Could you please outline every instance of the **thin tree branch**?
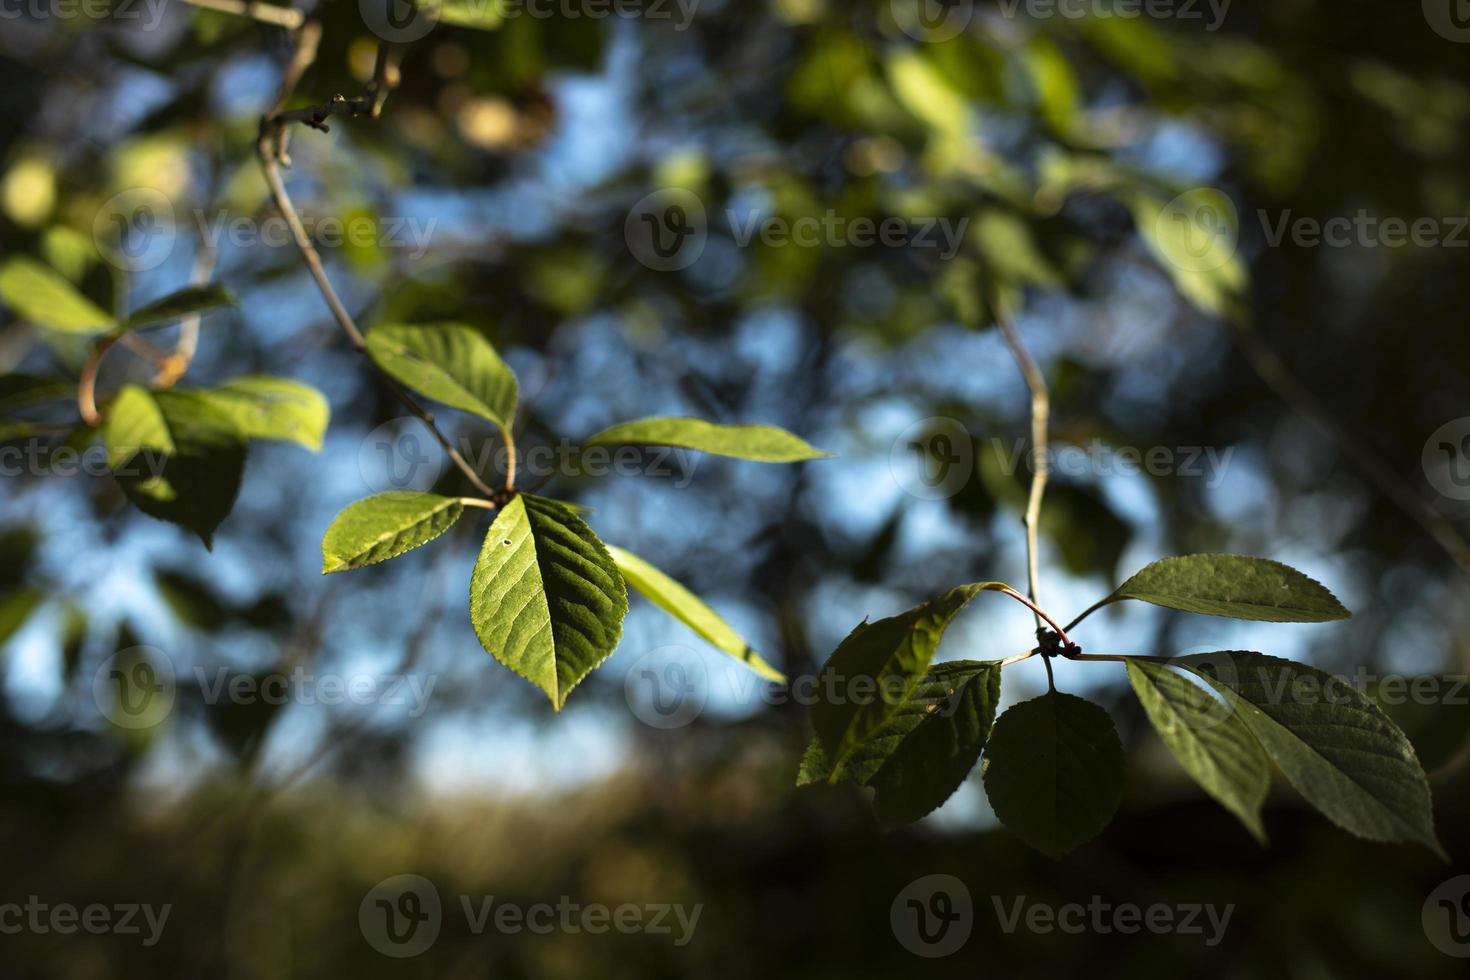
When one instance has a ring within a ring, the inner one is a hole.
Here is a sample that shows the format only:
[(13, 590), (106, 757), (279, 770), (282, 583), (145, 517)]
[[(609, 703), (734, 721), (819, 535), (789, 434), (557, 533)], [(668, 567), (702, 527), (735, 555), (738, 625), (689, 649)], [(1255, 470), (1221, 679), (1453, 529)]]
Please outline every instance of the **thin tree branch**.
[(1047, 457), (1049, 442), (1049, 390), (1042, 372), (1023, 344), (1009, 314), (1003, 310), (993, 290), (988, 300), (997, 325), (1021, 372), (1031, 396), (1031, 428), (1033, 448), (1033, 465), (1029, 496), (1024, 519), (1027, 546), (1028, 588), (1038, 629), (1042, 626), (1038, 586), (1039, 578), (1039, 553), (1038, 544), (1040, 511), (1049, 473)]
[(96, 387), (102, 363), (107, 353), (116, 346), (122, 346), (148, 361), (161, 373), (167, 372), (170, 356), (134, 333), (113, 333), (101, 337), (96, 341), (83, 366), (79, 379), (77, 401), (79, 413), (86, 424), (95, 427), (101, 424), (102, 418), (96, 404)]
[[(365, 353), (365, 338), (333, 287), (320, 256), (287, 192), (280, 170), (284, 156), (286, 124), (292, 114), (280, 114), (280, 109), (290, 98), (296, 85), (314, 59), (320, 36), (320, 25), (312, 21), (304, 25), (298, 36), (298, 47), (285, 73), (273, 112), (262, 119), (257, 144), (257, 155), (272, 199), (288, 225), (305, 264), (338, 325), (359, 352)], [(434, 417), (395, 380), (383, 373), (384, 381), (402, 404), (424, 424), (475, 489), (491, 500), (498, 499), (495, 491), (490, 488), (436, 424)], [(379, 74), (386, 59), (379, 57)]]
[(120, 341), (122, 335), (109, 335), (101, 338), (96, 342), (81, 371), (78, 388), (78, 409), (82, 419), (88, 426), (97, 427), (102, 421), (96, 403), (96, 385), (102, 361), (108, 351)]

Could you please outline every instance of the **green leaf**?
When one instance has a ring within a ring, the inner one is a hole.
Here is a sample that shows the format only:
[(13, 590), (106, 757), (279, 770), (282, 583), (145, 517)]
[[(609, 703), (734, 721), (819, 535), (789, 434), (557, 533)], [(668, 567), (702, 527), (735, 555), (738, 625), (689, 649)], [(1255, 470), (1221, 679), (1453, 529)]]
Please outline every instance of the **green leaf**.
[(497, 29), (505, 20), (500, 4), (489, 0), (426, 0), (423, 6), (442, 22), (456, 26), (485, 30)]
[(244, 440), (231, 418), (198, 395), (177, 391), (151, 392), (132, 384), (123, 388), (107, 410), (106, 439), (109, 465), (127, 497), (146, 514), (193, 530), (209, 549), (214, 532), (231, 510), (240, 485), (246, 451)]
[(830, 457), (834, 455), (815, 448), (799, 437), (783, 429), (761, 424), (735, 425), (718, 424), (698, 419), (675, 417), (653, 417), (619, 424), (598, 433), (585, 441), (584, 446), (635, 445), (659, 445), (685, 448), (723, 456), (766, 462), (790, 462)]
[(361, 568), (390, 559), (429, 542), (446, 532), (462, 515), (464, 507), (461, 499), (410, 491), (392, 491), (354, 502), (338, 514), (324, 535), (322, 546), (324, 574)]
[(916, 687), (925, 679), (933, 656), (949, 623), (978, 592), (1006, 588), (1000, 583), (967, 584), (894, 617), (859, 625), (836, 649), (817, 676), (817, 698), (810, 712), (816, 734), (828, 751), (832, 763), (828, 782), (835, 782), (844, 776), (844, 767), (859, 747), (876, 736), (902, 707), (910, 702)]
[(238, 307), (236, 299), (227, 289), (217, 284), (187, 287), (146, 305), (128, 316), (122, 324), (123, 330), (133, 330), (162, 325), (223, 306)]
[(470, 617), (483, 647), (497, 660), (544, 691), (559, 712), (572, 689), (617, 647), (628, 606), (625, 581), (602, 542), (571, 508), (557, 501), (521, 493), (503, 507), (491, 526), (471, 577)]
[(90, 334), (107, 332), (116, 326), (115, 318), (100, 308), (52, 269), (29, 258), (15, 258), (0, 268), (0, 296), (19, 316), (40, 326), (70, 333)]
[(1129, 679), (1153, 726), (1186, 771), (1206, 792), (1234, 814), (1263, 845), (1267, 839), (1259, 815), (1270, 785), (1270, 768), (1264, 750), (1234, 712), (1187, 679), (1163, 666), (1131, 658), (1126, 663)]
[(888, 829), (914, 822), (938, 808), (956, 791), (972, 771), (991, 732), (1000, 696), (1001, 669), (998, 662), (979, 664), (968, 662), (939, 665), (930, 677), (938, 682), (933, 706), (925, 709), (913, 729), (867, 783), (875, 790), (875, 810), (880, 821)]
[(1408, 738), (1379, 708), (1349, 684), (1312, 667), (1252, 652), (1230, 651), (1180, 659), (1179, 665), (1202, 677), (1226, 698), (1242, 721), (1299, 792), (1341, 828), (1368, 839), (1387, 842), (1416, 841), (1445, 856), (1434, 831), (1430, 786)]
[(34, 424), (19, 421), (5, 420), (0, 420), (0, 442), (6, 442), (27, 437), (35, 434), (38, 430)]
[[(845, 780), (874, 788), (876, 814), (885, 827), (893, 828), (918, 820), (943, 804), (972, 771), (991, 730), (1000, 693), (1000, 662), (954, 661), (935, 665), (885, 726), (852, 752), (844, 768)], [(820, 738), (813, 738), (804, 757), (797, 784), (828, 781), (832, 772)]]
[(1321, 584), (1289, 566), (1272, 560), (1236, 555), (1204, 554), (1161, 559), (1145, 567), (1122, 585), (1106, 602), (1133, 599), (1187, 612), (1265, 622), (1324, 622), (1349, 618), (1352, 614)]
[(330, 409), (326, 399), (317, 389), (290, 379), (266, 376), (244, 376), (230, 381), (216, 388), (194, 392), (232, 419), (245, 438), (288, 441), (296, 443), (314, 452), (320, 451), (330, 416)]
[(55, 400), (74, 399), (76, 395), (76, 386), (41, 377), (22, 374), (0, 375), (0, 410), (9, 410), (33, 405)]
[(456, 324), (414, 325), (393, 324), (376, 327), (366, 338), (366, 350), (374, 362), (393, 378), (427, 397), (488, 420), (507, 431), (514, 420), (518, 395), (518, 383), (513, 373), (483, 336), (471, 327)]
[(608, 545), (607, 550), (628, 584), (670, 615), (684, 623), (717, 648), (740, 660), (761, 676), (776, 683), (786, 684), (786, 677), (767, 663), (716, 611), (674, 579), (640, 557), (623, 549)]
[(38, 589), (27, 587), (12, 592), (0, 598), (0, 646), (9, 641), (21, 628), (44, 599), (44, 594)]
[(986, 746), (985, 789), (997, 817), (1018, 837), (1055, 859), (1097, 835), (1111, 819), (1121, 798), (1125, 758), (1112, 721), (1105, 709), (1076, 696), (1053, 691), (1038, 698), (1016, 704), (999, 716)]

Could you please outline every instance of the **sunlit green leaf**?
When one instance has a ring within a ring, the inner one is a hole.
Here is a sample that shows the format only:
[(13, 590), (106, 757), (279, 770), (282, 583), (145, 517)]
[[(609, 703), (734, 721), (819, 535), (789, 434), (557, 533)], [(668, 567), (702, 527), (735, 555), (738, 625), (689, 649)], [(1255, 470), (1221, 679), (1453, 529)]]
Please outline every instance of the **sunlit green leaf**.
[(650, 417), (613, 426), (585, 440), (584, 446), (635, 445), (656, 445), (680, 447), (713, 454), (766, 462), (791, 462), (829, 457), (833, 455), (813, 447), (800, 437), (780, 428), (762, 424), (719, 424), (693, 418), (673, 417)]
[(254, 439), (278, 440), (294, 442), (314, 452), (320, 450), (330, 416), (330, 409), (325, 397), (316, 388), (290, 379), (266, 376), (246, 376), (231, 380), (216, 388), (193, 392), (233, 419), (243, 437)]
[(640, 557), (623, 549), (608, 545), (607, 550), (628, 584), (670, 615), (684, 623), (717, 648), (736, 658), (767, 680), (784, 684), (787, 678), (771, 666), (716, 612), (701, 599), (678, 582)]
[(392, 491), (357, 501), (340, 512), (329, 527), (322, 541), (323, 574), (365, 567), (397, 556), (433, 540), (451, 528), (462, 514), (464, 507), (460, 499), (410, 491)]
[(0, 268), (0, 298), (21, 317), (37, 325), (64, 332), (88, 334), (105, 332), (117, 326), (114, 317), (97, 306), (68, 281), (50, 268), (28, 258), (14, 258)]
[(572, 509), (559, 502), (521, 493), (502, 508), (489, 529), (471, 579), (470, 616), (482, 646), (500, 662), (544, 691), (557, 711), (563, 707), (571, 690), (613, 652), (620, 638), (628, 606), (625, 582), (602, 542)]
[(518, 396), (518, 383), (513, 373), (482, 334), (470, 327), (456, 324), (411, 325), (392, 324), (376, 327), (367, 335), (366, 344), (369, 355), (388, 374), (403, 384), (427, 397), (486, 419), (503, 429), (509, 429), (514, 418)]

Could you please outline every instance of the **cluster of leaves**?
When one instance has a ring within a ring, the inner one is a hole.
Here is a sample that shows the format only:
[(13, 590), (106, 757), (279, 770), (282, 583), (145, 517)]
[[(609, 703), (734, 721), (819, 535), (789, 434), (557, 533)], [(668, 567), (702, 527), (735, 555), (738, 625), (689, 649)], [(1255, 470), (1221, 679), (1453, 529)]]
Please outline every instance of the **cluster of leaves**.
[[(559, 711), (573, 688), (613, 652), (621, 636), (629, 585), (714, 645), (770, 680), (784, 680), (722, 617), (685, 587), (636, 555), (604, 544), (571, 503), (517, 490), (508, 478), (506, 490), (490, 499), (405, 491), (381, 493), (350, 505), (333, 520), (322, 541), (324, 573), (352, 570), (385, 561), (436, 539), (459, 521), (467, 508), (496, 510), (472, 573), (469, 606), (472, 624), (487, 653), (543, 691)], [(470, 326), (443, 324), (377, 326), (366, 338), (366, 352), (388, 376), (422, 395), (487, 420), (497, 427), (514, 455), (512, 431), (518, 399), (518, 380), (487, 340)], [(794, 462), (827, 456), (786, 430), (764, 425), (724, 425), (690, 418), (653, 417), (614, 426), (583, 441), (583, 446), (660, 445), (764, 462)]]
[[(983, 755), (983, 782), (995, 814), (1012, 832), (1055, 858), (1095, 836), (1107, 825), (1121, 800), (1125, 755), (1107, 710), (1084, 699), (1055, 690), (1013, 706), (997, 719), (1002, 661), (931, 663), (948, 624), (981, 591), (1013, 591), (994, 582), (961, 586), (895, 617), (860, 625), (839, 645), (822, 670), (811, 715), (815, 735), (802, 761), (797, 783), (847, 783), (873, 789), (876, 816), (890, 828), (916, 820), (941, 805), (963, 782)], [(1342, 828), (1373, 841), (1419, 841), (1438, 853), (1427, 778), (1406, 735), (1363, 693), (1315, 668), (1254, 652), (1227, 651), (1175, 658), (1121, 657), (1132, 688), (1157, 732), (1190, 776), (1264, 842), (1261, 810), (1269, 788), (1272, 761), (1305, 798)], [(1197, 555), (1162, 559), (1146, 567), (1093, 608), (1130, 598), (1181, 611), (1264, 622), (1326, 622), (1350, 616), (1328, 589), (1292, 567), (1264, 559), (1231, 555)], [(1042, 656), (1083, 656), (1043, 630)]]
[[(604, 545), (571, 503), (519, 491), (508, 473), (505, 491), (488, 498), (401, 491), (378, 494), (350, 505), (332, 522), (322, 542), (324, 574), (374, 565), (432, 541), (459, 521), (467, 507), (496, 511), (473, 572), (469, 604), (472, 623), (486, 651), (542, 690), (559, 711), (571, 690), (616, 649), (628, 607), (627, 584), (716, 646), (771, 681), (785, 680), (720, 615), (682, 585), (633, 553)], [(194, 531), (207, 547), (237, 498), (249, 439), (280, 439), (318, 451), (330, 416), (325, 398), (313, 388), (285, 378), (246, 376), (209, 389), (172, 389), (174, 367), (164, 364), (153, 388), (128, 383), (107, 400), (102, 427), (109, 467), (124, 493), (142, 512)], [(496, 425), (513, 457), (512, 431), (518, 399), (518, 379), (486, 339), (470, 326), (443, 323), (424, 325), (382, 324), (366, 336), (365, 353), (389, 378), (428, 398)], [(105, 312), (52, 269), (29, 259), (15, 259), (0, 270), (0, 299), (42, 328), (96, 338), (99, 353), (134, 330), (165, 325), (235, 302), (220, 286), (190, 287), (123, 317)], [(729, 425), (688, 418), (652, 417), (613, 426), (584, 440), (583, 446), (667, 446), (763, 462), (795, 462), (828, 456), (784, 429), (763, 425)], [(42, 378), (6, 378), (7, 404), (22, 404), (28, 395), (77, 397), (75, 389)], [(32, 423), (16, 421), (0, 435), (11, 439), (41, 431)], [(80, 439), (90, 440), (97, 430), (83, 424)]]
[[(327, 401), (316, 389), (288, 378), (244, 375), (212, 388), (183, 389), (172, 386), (188, 365), (177, 353), (160, 358), (152, 388), (127, 383), (105, 404), (105, 422), (98, 428), (84, 422), (68, 437), (74, 445), (89, 445), (100, 433), (105, 443), (108, 465), (126, 497), (144, 513), (190, 529), (210, 548), (214, 533), (233, 508), (239, 489), (250, 440), (284, 440), (318, 451), (330, 417)], [(136, 331), (165, 326), (235, 303), (229, 291), (218, 285), (188, 287), (127, 314), (106, 312), (52, 268), (30, 259), (17, 257), (0, 269), (0, 297), (16, 312), (42, 329), (92, 339), (95, 359), (115, 343), (128, 342)], [(51, 379), (12, 375), (5, 377), (6, 407), (14, 408), (62, 397), (77, 398), (77, 389)], [(4, 421), (0, 436), (17, 439), (44, 431), (42, 422)]]

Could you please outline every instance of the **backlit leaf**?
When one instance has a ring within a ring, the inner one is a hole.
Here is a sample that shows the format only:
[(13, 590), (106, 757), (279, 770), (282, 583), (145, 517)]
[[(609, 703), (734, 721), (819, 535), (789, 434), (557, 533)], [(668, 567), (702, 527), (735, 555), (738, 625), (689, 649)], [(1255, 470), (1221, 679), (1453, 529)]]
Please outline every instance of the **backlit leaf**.
[(14, 258), (0, 269), (0, 298), (22, 318), (37, 325), (64, 332), (89, 334), (109, 331), (117, 325), (114, 317), (96, 305), (69, 282), (49, 267), (27, 258)]
[(374, 328), (366, 338), (367, 353), (384, 371), (401, 383), (429, 398), (489, 420), (504, 430), (510, 428), (514, 418), (518, 396), (518, 384), (514, 375), (485, 337), (471, 327), (455, 324), (412, 325), (390, 324)]
[(601, 541), (571, 508), (557, 501), (520, 493), (501, 509), (487, 535), (471, 578), (470, 615), (480, 642), (492, 656), (546, 693), (556, 711), (562, 709), (571, 690), (616, 649), (628, 605), (624, 579)]
[(631, 552), (609, 545), (607, 550), (628, 584), (670, 615), (684, 623), (716, 647), (739, 660), (767, 680), (784, 684), (787, 678), (767, 663), (734, 629), (728, 622), (696, 595), (659, 569)]
[(813, 447), (800, 437), (777, 427), (757, 424), (725, 425), (692, 418), (672, 417), (650, 417), (613, 426), (585, 440), (584, 446), (641, 445), (671, 446), (737, 458), (767, 462), (791, 462), (829, 457), (833, 455)]
[(340, 512), (329, 527), (322, 541), (323, 573), (351, 570), (382, 562), (425, 544), (446, 532), (460, 518), (464, 508), (460, 499), (410, 491), (392, 491), (357, 501)]

